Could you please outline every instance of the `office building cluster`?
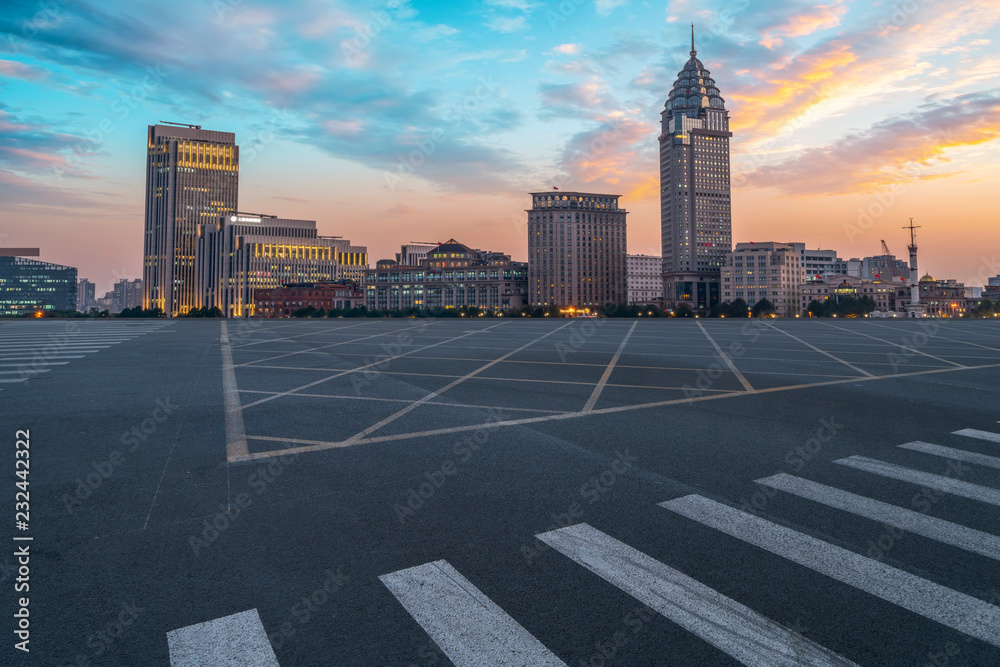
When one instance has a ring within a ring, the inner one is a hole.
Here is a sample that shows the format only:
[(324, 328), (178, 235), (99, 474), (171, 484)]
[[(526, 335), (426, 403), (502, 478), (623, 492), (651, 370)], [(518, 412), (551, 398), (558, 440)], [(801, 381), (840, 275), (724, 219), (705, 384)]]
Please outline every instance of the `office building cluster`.
[(38, 248), (0, 248), (0, 316), (22, 316), (28, 314), (39, 314), (44, 311), (75, 311), (77, 302), (77, 268), (39, 261), (40, 252)]
[(206, 130), (194, 125), (159, 124), (148, 127), (143, 270), (143, 307), (161, 309), (169, 316), (182, 315), (195, 308), (219, 308), (226, 317), (254, 316), (256, 290), (274, 289), (284, 284), (351, 279), (362, 281), (368, 264), (366, 247), (353, 245), (340, 237), (320, 236), (315, 221), (285, 219), (270, 215), (240, 213), (239, 208), (239, 149), (233, 133)]

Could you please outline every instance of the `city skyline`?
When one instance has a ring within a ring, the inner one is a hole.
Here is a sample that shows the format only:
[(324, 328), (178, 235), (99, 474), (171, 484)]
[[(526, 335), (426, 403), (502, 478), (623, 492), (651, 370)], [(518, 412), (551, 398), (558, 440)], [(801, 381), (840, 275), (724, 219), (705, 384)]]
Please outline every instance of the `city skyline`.
[[(141, 276), (143, 155), (135, 150), (150, 124), (176, 120), (236, 134), (243, 162), (241, 209), (316, 221), (321, 234), (344, 234), (369, 247), (372, 260), (390, 256), (401, 242), (459, 236), (471, 246), (501, 249), (516, 260), (527, 259), (524, 211), (532, 191), (550, 188), (619, 193), (630, 214), (629, 253), (657, 253), (659, 246), (657, 147), (660, 109), (687, 55), (690, 21), (706, 68), (724, 77), (723, 93), (733, 121), (733, 241), (796, 241), (836, 250), (845, 258), (879, 254), (882, 237), (897, 257), (905, 257), (905, 223), (912, 215), (921, 226), (921, 270), (969, 282), (1000, 240), (989, 206), (998, 167), (988, 160), (1000, 131), (1000, 92), (990, 86), (1000, 67), (996, 48), (1000, 10), (993, 2), (967, 2), (907, 10), (888, 2), (867, 9), (838, 2), (810, 8), (794, 3), (668, 3), (666, 8), (614, 2), (549, 4), (496, 0), (455, 13), (443, 5), (398, 3), (280, 6), (234, 3), (123, 6), (105, 2), (103, 11), (84, 13), (72, 6), (16, 3), (0, 21), (4, 93), (0, 107), (0, 194), (6, 246), (41, 246), (44, 260), (77, 267), (102, 290), (117, 278)], [(156, 29), (183, 17), (205, 16), (190, 33)]]

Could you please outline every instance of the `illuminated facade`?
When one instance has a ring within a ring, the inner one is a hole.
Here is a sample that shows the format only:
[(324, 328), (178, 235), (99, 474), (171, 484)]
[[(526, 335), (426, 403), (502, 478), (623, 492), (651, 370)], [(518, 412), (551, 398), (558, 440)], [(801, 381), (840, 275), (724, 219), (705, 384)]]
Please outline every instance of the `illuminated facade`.
[(627, 301), (626, 268), (626, 211), (618, 206), (619, 195), (553, 191), (532, 193), (532, 208), (527, 210), (528, 218), (529, 300), (533, 306), (599, 307), (608, 303), (621, 304)]
[(380, 310), (417, 308), (425, 309), (473, 306), (498, 311), (521, 307), (526, 303), (528, 266), (524, 262), (513, 262), (508, 254), (471, 249), (451, 238), (427, 253), (426, 258), (414, 264), (402, 265), (393, 260), (380, 260), (375, 270), (369, 270), (365, 287), (367, 308)]
[[(76, 310), (77, 300), (77, 269), (41, 261), (0, 249), (0, 316), (18, 316), (38, 311), (51, 310), (71, 311)], [(31, 254), (37, 256), (38, 252), (36, 248)]]
[(317, 283), (291, 284), (272, 289), (255, 290), (255, 301), (254, 316), (267, 318), (290, 317), (297, 310), (311, 306), (317, 310), (350, 309), (364, 305), (365, 291), (352, 281), (341, 281), (334, 283)]
[(799, 286), (801, 315), (807, 314), (809, 305), (813, 300), (822, 302), (832, 299), (837, 302), (843, 297), (863, 298), (867, 296), (874, 300), (877, 311), (886, 312), (895, 311), (900, 298), (908, 294), (905, 286), (895, 285), (890, 282), (841, 274), (839, 275), (829, 275), (820, 280), (812, 280)]
[[(200, 298), (197, 307), (219, 307), (226, 317), (249, 317), (254, 315), (255, 290), (276, 288), (284, 284), (329, 282), (351, 277), (343, 274), (357, 272), (354, 267), (367, 267), (367, 250), (361, 246), (351, 246), (349, 241), (319, 236), (314, 221), (282, 219), (272, 216), (237, 214), (219, 217), (214, 223), (199, 226), (197, 242), (198, 269), (196, 279)], [(345, 268), (341, 263), (342, 258), (354, 263)]]
[(759, 300), (766, 299), (774, 305), (775, 311), (779, 316), (791, 317), (799, 313), (799, 293), (801, 285), (807, 280), (799, 250), (792, 244), (770, 242), (756, 243), (738, 243), (733, 251), (725, 255), (725, 265), (721, 271), (721, 302), (730, 302), (738, 298), (745, 300), (750, 308)]
[(685, 303), (694, 308), (708, 309), (720, 301), (720, 274), (726, 255), (732, 248), (730, 166), (730, 137), (728, 112), (714, 80), (697, 57), (692, 27), (691, 57), (678, 75), (661, 115), (661, 133), (659, 137), (661, 212), (661, 234), (663, 265), (664, 295), (667, 303)]
[(239, 168), (239, 150), (233, 133), (203, 130), (198, 126), (153, 125), (148, 127), (143, 276), (143, 307), (160, 308), (169, 316), (179, 315), (200, 304), (202, 299), (197, 290), (196, 253), (198, 226), (237, 211)]

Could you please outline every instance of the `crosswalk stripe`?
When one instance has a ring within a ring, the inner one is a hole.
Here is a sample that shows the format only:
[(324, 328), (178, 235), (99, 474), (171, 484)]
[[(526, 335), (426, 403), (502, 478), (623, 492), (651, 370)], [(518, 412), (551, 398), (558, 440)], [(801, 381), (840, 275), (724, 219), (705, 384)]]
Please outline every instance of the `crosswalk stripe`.
[(946, 447), (930, 443), (916, 441), (898, 445), (902, 448), (925, 453), (941, 457), (993, 468), (1000, 469), (1000, 458), (969, 451)]
[(842, 459), (833, 462), (882, 476), (887, 477), (990, 504), (1000, 506), (1000, 490), (970, 483), (949, 477), (915, 470), (894, 464), (859, 456), (852, 456)]
[(256, 609), (246, 611), (167, 632), (167, 641), (171, 667), (278, 667), (278, 662)]
[(715, 590), (586, 524), (578, 524), (541, 534), (536, 537), (680, 626), (745, 664), (756, 667), (811, 665), (850, 666), (854, 663), (723, 595)]
[(443, 559), (422, 565), (380, 576), (382, 582), (457, 667), (544, 665), (566, 667), (564, 663)]
[(756, 480), (757, 483), (869, 519), (1000, 561), (1000, 537), (894, 505), (783, 473), (770, 477)]
[(991, 432), (974, 429), (962, 429), (953, 432), (953, 434), (985, 440), (1000, 443), (1000, 433)]
[(742, 511), (697, 495), (691, 495), (660, 503), (660, 506), (732, 536), (958, 631), (1000, 647), (1000, 608), (978, 599), (848, 550)]

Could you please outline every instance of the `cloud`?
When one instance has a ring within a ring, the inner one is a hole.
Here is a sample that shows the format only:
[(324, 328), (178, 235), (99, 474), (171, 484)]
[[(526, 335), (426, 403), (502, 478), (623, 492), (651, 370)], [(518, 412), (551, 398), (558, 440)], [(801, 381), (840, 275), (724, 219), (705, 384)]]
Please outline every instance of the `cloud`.
[(521, 31), (527, 29), (527, 22), (526, 17), (522, 16), (514, 17), (506, 17), (496, 16), (487, 21), (484, 25), (491, 30), (503, 34), (511, 33)]
[(611, 110), (620, 106), (600, 79), (596, 77), (588, 81), (580, 83), (567, 83), (563, 84), (547, 83), (540, 84), (539, 93), (543, 106), (539, 115), (543, 120), (561, 117), (571, 117), (593, 119), (597, 111), (603, 109)]
[(552, 49), (552, 53), (564, 55), (570, 55), (580, 53), (580, 44), (568, 43), (566, 44), (562, 44), (557, 46)]
[(948, 177), (958, 172), (941, 170), (951, 159), (948, 154), (951, 149), (982, 144), (1000, 139), (1000, 91), (964, 94), (952, 100), (930, 102), (901, 117), (880, 122), (863, 131), (851, 133), (848, 137), (821, 147), (806, 149), (797, 155), (778, 164), (760, 167), (749, 173), (745, 181), (749, 186), (773, 188), (785, 194), (795, 196), (829, 195), (872, 191), (893, 184)]
[(765, 32), (759, 43), (767, 48), (772, 49), (783, 44), (782, 37), (799, 37), (806, 36), (818, 31), (833, 28), (840, 25), (843, 17), (847, 12), (847, 7), (839, 1), (825, 5), (817, 5), (804, 10), (790, 16), (780, 24), (776, 25)]
[(28, 81), (38, 81), (48, 77), (48, 72), (43, 69), (17, 61), (7, 60), (0, 59), (0, 76), (25, 80)]
[(601, 16), (606, 16), (611, 14), (616, 8), (628, 4), (628, 0), (595, 0), (594, 4), (597, 14)]
[(527, 0), (486, 0), (486, 4), (492, 6), (504, 9), (515, 9), (528, 13), (540, 6), (536, 3), (530, 2)]

